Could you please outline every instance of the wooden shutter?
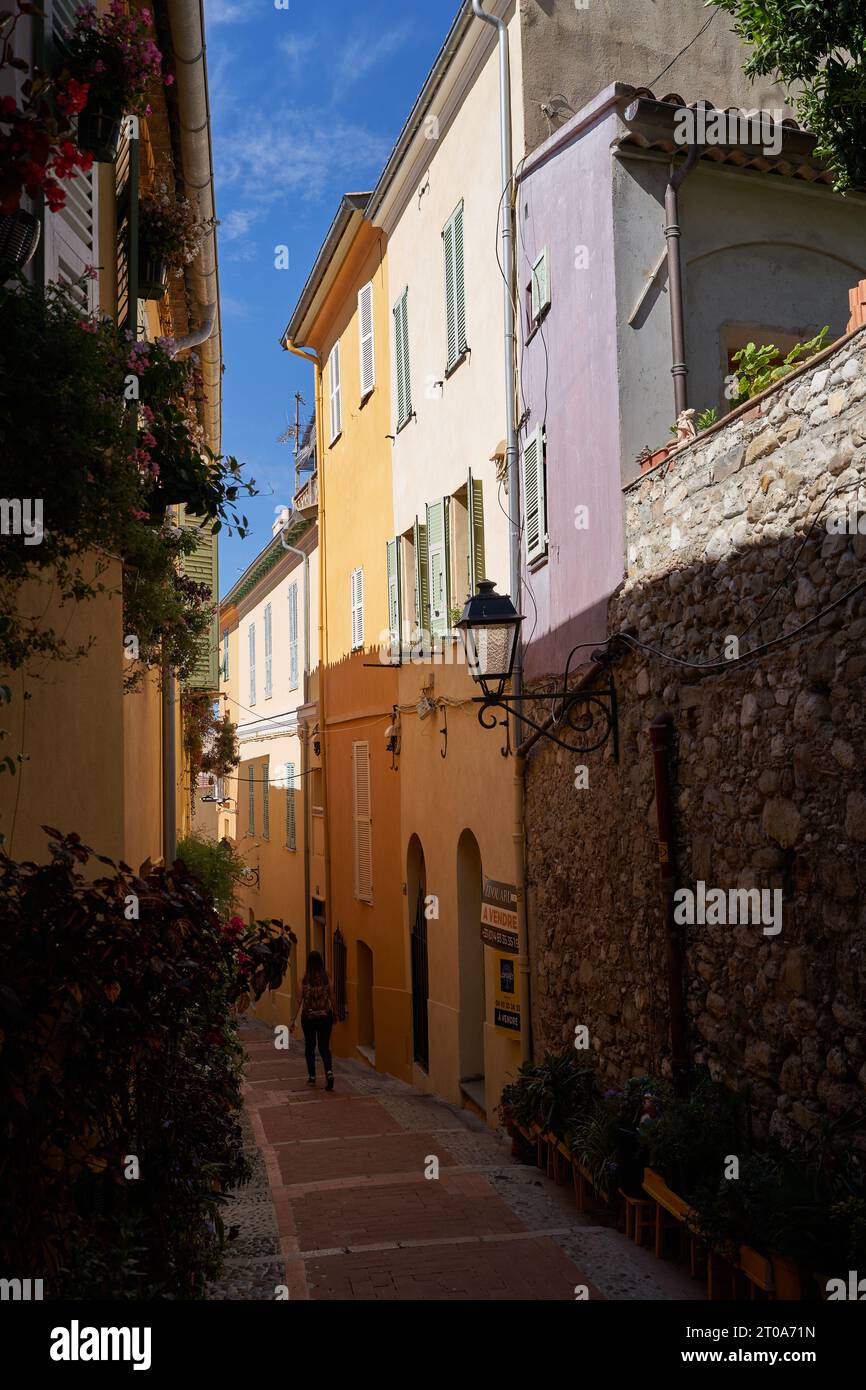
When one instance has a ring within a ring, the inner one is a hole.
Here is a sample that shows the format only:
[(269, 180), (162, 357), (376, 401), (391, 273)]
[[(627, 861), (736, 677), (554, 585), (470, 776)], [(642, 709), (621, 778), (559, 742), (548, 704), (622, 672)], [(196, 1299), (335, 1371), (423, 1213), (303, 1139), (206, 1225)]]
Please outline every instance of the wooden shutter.
[(429, 632), (429, 572), (427, 538), (427, 528), (425, 523), (420, 523), (416, 515), (413, 531), (413, 540), (415, 575), (415, 621), (420, 634)]
[(298, 652), (298, 586), (296, 582), (290, 586), (288, 595), (289, 603), (289, 639), (290, 671), (290, 689), (296, 689), (299, 683)]
[(400, 558), (400, 538), (398, 537), (386, 542), (389, 624), (391, 643), (398, 653), (402, 637), (402, 616)]
[[(98, 166), (94, 165), (89, 174), (78, 173), (62, 184), (66, 197), (66, 206), (57, 213), (44, 212), (43, 221), (45, 281), (70, 284), (82, 276), (86, 266), (96, 266), (99, 262), (98, 231)], [(78, 0), (51, 0), (43, 6), (46, 32), (57, 63), (62, 66), (67, 48), (65, 37), (75, 26)], [(98, 281), (89, 280), (75, 293), (84, 311), (95, 312), (98, 306)]]
[[(185, 576), (194, 582), (207, 585), (215, 606), (218, 598), (218, 554), (217, 537), (211, 522), (185, 515), (183, 525), (194, 532), (196, 539), (196, 549), (183, 557), (181, 566)], [(216, 607), (206, 632), (200, 638), (196, 663), (193, 672), (183, 683), (184, 688), (215, 692), (219, 691), (219, 617)]]
[(262, 831), (263, 838), (268, 839), (270, 826), (269, 807), (269, 794), (270, 790), (269, 771), (269, 762), (262, 763), (262, 798), (263, 802)]
[(411, 386), (409, 359), (408, 326), (408, 286), (394, 307), (395, 335), (396, 390), (397, 398), (397, 424), (398, 428), (407, 422), (412, 413)]
[(375, 357), (373, 311), (373, 287), (371, 281), (358, 292), (358, 314), (360, 365), (360, 386), (362, 399), (372, 391), (375, 385)]
[(250, 705), (255, 705), (256, 701), (256, 661), (255, 638), (255, 625), (251, 623), (248, 629), (249, 671), (249, 699)]
[(292, 761), (285, 764), (286, 788), (286, 812), (285, 839), (286, 847), (291, 850), (297, 850), (296, 832), (295, 803), (295, 765)]
[(362, 648), (364, 644), (364, 618), (363, 603), (364, 599), (363, 568), (352, 571), (350, 585), (351, 615), (352, 649), (356, 650)]
[(485, 563), (483, 501), (483, 488), (481, 479), (474, 478), (470, 469), (467, 486), (468, 514), (468, 553), (469, 591), (471, 596), (477, 592), (480, 581), (486, 578)]
[(341, 395), (340, 372), (340, 345), (338, 341), (333, 347), (329, 359), (329, 378), (331, 442), (332, 444), (341, 432)]
[(221, 674), (223, 679), (227, 681), (229, 677), (229, 633), (227, 629), (223, 633), (223, 651), (222, 670)]
[(532, 267), (531, 292), (531, 311), (533, 323), (537, 320), (543, 311), (550, 305), (549, 255), (546, 247)]
[(248, 832), (251, 836), (255, 834), (255, 792), (254, 765), (249, 762), (248, 767)]
[(264, 615), (264, 644), (265, 666), (265, 684), (264, 695), (266, 699), (271, 697), (273, 692), (272, 686), (272, 607), (270, 603), (265, 606)]
[(428, 584), (431, 634), (435, 636), (446, 634), (450, 629), (450, 579), (448, 521), (448, 498), (442, 498), (427, 506), (426, 513), (427, 518)]
[(545, 467), (543, 433), (540, 424), (525, 443), (523, 465), (524, 493), (524, 526), (527, 560), (531, 562), (546, 552), (547, 543), (545, 513)]
[(447, 356), (446, 370), (450, 370), (466, 350), (464, 249), (463, 244), (463, 204), (462, 201), (447, 223), (442, 233), (444, 249), (445, 267), (446, 330)]
[(369, 742), (353, 742), (353, 809), (355, 897), (361, 901), (372, 902), (372, 847), (370, 765)]

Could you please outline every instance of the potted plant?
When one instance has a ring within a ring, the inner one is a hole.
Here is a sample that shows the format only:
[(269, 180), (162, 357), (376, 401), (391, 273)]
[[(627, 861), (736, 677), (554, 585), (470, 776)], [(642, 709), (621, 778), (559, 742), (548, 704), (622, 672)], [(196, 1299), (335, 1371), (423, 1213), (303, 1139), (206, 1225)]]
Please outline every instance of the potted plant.
[(141, 199), (139, 205), (139, 297), (146, 299), (160, 299), (164, 296), (169, 271), (179, 272), (196, 258), (206, 236), (215, 224), (215, 219), (200, 219), (191, 200), (178, 196), (164, 179), (157, 186), (154, 191)]
[[(162, 55), (148, 32), (152, 15), (147, 9), (127, 13), (121, 0), (113, 0), (107, 13), (99, 15), (94, 5), (88, 4), (78, 11), (75, 25), (69, 37), (64, 66), (79, 83), (88, 84), (87, 102), (78, 118), (78, 136), (81, 147), (91, 152), (98, 162), (114, 163), (119, 145), (122, 119), (126, 115), (147, 116), (150, 112), (148, 97), (154, 83), (162, 77)], [(174, 79), (167, 74), (163, 79), (168, 86)]]

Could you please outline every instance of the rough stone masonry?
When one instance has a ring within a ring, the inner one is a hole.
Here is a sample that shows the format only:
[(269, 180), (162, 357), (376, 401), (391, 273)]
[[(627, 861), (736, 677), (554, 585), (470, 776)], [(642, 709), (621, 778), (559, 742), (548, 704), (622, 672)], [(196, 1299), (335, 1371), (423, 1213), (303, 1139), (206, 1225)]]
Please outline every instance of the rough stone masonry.
[[(609, 606), (609, 632), (626, 629), (667, 656), (631, 652), (615, 671), (620, 705), (620, 762), (607, 750), (582, 758), (543, 743), (536, 746), (527, 769), (528, 896), (535, 1051), (573, 1041), (575, 1024), (587, 1024), (602, 1075), (613, 1083), (664, 1066), (669, 1050), (664, 928), (658, 877), (655, 798), (649, 726), (665, 710), (674, 718), (673, 786), (676, 884), (685, 888), (782, 890), (782, 931), (770, 937), (757, 925), (684, 925), (689, 1055), (737, 1088), (751, 1085), (756, 1132), (773, 1132), (787, 1143), (865, 1098), (866, 903), (866, 737), (864, 702), (866, 589), (844, 597), (866, 574), (866, 333), (859, 331), (816, 365), (780, 383), (756, 404), (672, 456), (625, 491), (627, 578)], [(740, 656), (813, 620), (804, 633), (740, 664)], [(588, 765), (589, 787), (576, 787), (575, 764)], [(722, 662), (721, 669), (679, 665), (675, 662)]]

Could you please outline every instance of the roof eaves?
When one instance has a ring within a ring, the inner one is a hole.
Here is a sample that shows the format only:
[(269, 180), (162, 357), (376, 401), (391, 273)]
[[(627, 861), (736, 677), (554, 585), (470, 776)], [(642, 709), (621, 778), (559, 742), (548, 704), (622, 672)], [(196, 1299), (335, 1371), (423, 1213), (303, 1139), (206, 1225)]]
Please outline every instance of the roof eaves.
[(344, 194), (300, 295), (281, 339), (284, 346), (287, 341), (295, 342), (311, 305), (319, 289), (341, 240), (353, 218), (364, 214), (370, 197), (370, 193), (349, 193)]

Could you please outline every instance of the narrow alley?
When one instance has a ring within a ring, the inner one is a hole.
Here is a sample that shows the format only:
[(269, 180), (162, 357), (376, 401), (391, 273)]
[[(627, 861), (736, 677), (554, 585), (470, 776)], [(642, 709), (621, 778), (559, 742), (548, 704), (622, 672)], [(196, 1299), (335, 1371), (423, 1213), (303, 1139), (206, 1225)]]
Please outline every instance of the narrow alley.
[[(575, 1300), (577, 1286), (586, 1285), (589, 1299), (700, 1299), (702, 1290), (680, 1268), (662, 1263), (593, 1216), (578, 1216), (570, 1187), (557, 1188), (532, 1166), (523, 1166), (511, 1157), (507, 1141), (474, 1116), (358, 1062), (335, 1058), (337, 1085), (333, 1094), (307, 1085), (302, 1044), (293, 1038), (289, 1053), (275, 1049), (272, 1029), (249, 1019), (241, 1027), (247, 1056), (245, 1091), (245, 1140), (254, 1149), (252, 1182), (235, 1193), (225, 1212), (226, 1230), (235, 1228), (221, 1281), (210, 1288), (209, 1299), (420, 1300)], [(439, 1160), (439, 1179), (425, 1178), (432, 1156)]]

